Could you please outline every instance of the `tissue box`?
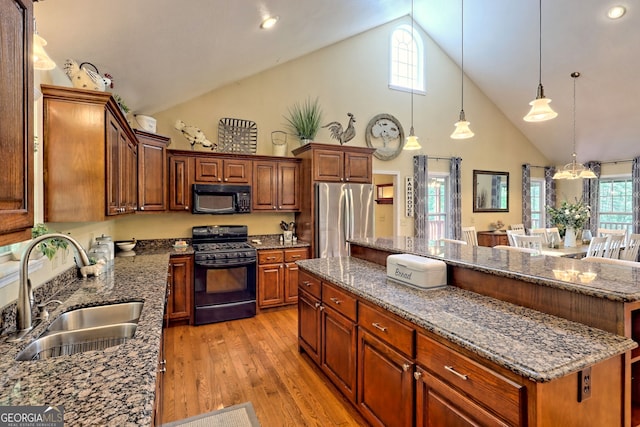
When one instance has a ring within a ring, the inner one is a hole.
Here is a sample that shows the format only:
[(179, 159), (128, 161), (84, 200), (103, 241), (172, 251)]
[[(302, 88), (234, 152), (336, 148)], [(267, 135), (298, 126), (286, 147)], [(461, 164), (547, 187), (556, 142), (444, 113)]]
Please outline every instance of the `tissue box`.
[(387, 277), (392, 280), (409, 285), (424, 289), (439, 287), (447, 285), (447, 273), (446, 264), (442, 261), (427, 258), (409, 254), (396, 254), (387, 257)]

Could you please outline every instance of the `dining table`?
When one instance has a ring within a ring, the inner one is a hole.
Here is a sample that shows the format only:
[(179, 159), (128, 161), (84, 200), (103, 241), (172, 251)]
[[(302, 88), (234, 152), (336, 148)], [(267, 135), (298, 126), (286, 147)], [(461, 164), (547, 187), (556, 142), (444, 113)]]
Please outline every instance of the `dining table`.
[(581, 258), (585, 257), (588, 250), (589, 246), (588, 244), (578, 244), (577, 246), (571, 247), (565, 247), (563, 244), (556, 248), (551, 248), (547, 246), (543, 246), (541, 250), (541, 254), (549, 256), (561, 257), (576, 258)]

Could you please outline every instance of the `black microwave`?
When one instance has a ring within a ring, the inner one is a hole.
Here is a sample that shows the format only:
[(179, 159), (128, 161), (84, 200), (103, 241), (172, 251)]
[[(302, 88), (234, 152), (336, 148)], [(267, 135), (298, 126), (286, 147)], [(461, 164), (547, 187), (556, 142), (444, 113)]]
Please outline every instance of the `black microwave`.
[(193, 184), (192, 191), (192, 214), (228, 214), (251, 213), (251, 187), (246, 185), (208, 184)]

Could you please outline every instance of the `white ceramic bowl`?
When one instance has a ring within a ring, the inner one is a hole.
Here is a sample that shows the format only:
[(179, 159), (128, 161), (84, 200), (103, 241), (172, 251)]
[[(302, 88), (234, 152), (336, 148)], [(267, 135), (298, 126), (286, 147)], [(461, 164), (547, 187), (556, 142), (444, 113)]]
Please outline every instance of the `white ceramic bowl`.
[(122, 242), (116, 242), (116, 244), (120, 250), (125, 251), (130, 251), (136, 246), (136, 242), (134, 241), (124, 241)]

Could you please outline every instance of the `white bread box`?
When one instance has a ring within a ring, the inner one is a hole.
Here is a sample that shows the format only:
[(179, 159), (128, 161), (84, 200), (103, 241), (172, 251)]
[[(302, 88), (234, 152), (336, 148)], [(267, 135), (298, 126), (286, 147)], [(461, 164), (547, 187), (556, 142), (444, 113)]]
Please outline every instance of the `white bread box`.
[(423, 289), (439, 287), (447, 285), (447, 273), (446, 264), (442, 261), (418, 256), (410, 254), (396, 254), (387, 257), (387, 277), (391, 280)]

